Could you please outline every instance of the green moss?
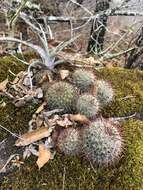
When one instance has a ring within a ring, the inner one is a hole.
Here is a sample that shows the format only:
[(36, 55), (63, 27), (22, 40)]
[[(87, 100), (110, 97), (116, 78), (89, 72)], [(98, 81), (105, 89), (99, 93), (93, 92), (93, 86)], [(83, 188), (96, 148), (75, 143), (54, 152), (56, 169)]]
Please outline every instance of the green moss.
[[(9, 79), (13, 79), (13, 75), (8, 71), (11, 71), (16, 74), (22, 70), (25, 70), (26, 69), (26, 65), (19, 61), (15, 58), (10, 56), (3, 56), (5, 57), (0, 57), (0, 82), (4, 80), (4, 79), (8, 77)], [(26, 59), (26, 61), (29, 61), (35, 57), (35, 54), (31, 52), (27, 52), (29, 53), (25, 53), (24, 56)], [(18, 55), (19, 58), (22, 58), (20, 57), (22, 56)]]
[[(131, 70), (126, 70), (119, 68), (115, 68), (111, 69), (104, 69), (98, 73), (98, 76), (101, 78), (111, 82), (114, 92), (115, 95), (113, 100), (102, 112), (103, 116), (108, 117), (124, 116), (134, 114), (132, 113), (138, 112), (142, 113), (143, 111), (143, 103), (142, 105), (143, 99), (143, 72), (139, 71)], [(129, 98), (124, 98), (127, 97)]]
[[(57, 155), (56, 158), (48, 163), (39, 171), (36, 165), (36, 158), (34, 157), (29, 158), (22, 167), (3, 180), (1, 190), (6, 190), (11, 187), (15, 190), (33, 190), (31, 189), (40, 190), (58, 190), (63, 189), (63, 181), (64, 169), (65, 173), (64, 189), (68, 190), (72, 190), (76, 189), (85, 190), (89, 189), (92, 190), (142, 190), (143, 188), (143, 149), (143, 121), (135, 120), (130, 119), (126, 121), (122, 122), (122, 127), (125, 138), (125, 149), (123, 157), (115, 167), (106, 169), (98, 170), (94, 168), (88, 163), (77, 158), (68, 158)], [(107, 117), (113, 117), (130, 115), (135, 112), (143, 112), (143, 72), (126, 70), (117, 68), (115, 69), (104, 69), (97, 73), (98, 77), (111, 82), (115, 93), (115, 98), (111, 104), (102, 111), (103, 115)], [(0, 108), (0, 123), (15, 132), (20, 133), (20, 131), (27, 130), (27, 124), (29, 120), (33, 111), (30, 107), (19, 109), (13, 107), (9, 102), (5, 108)], [(134, 98), (130, 98), (126, 100), (122, 100), (120, 99), (126, 96), (135, 96)], [(6, 136), (5, 131), (0, 131), (0, 136)]]
[[(18, 134), (22, 133), (23, 130), (27, 131), (27, 124), (31, 117), (36, 105), (30, 105), (26, 107), (22, 108), (15, 108), (7, 98), (0, 97), (0, 124), (12, 131)], [(26, 69), (26, 66), (22, 63), (18, 61), (14, 58), (10, 56), (5, 56), (0, 58), (0, 82), (4, 80), (8, 77), (9, 79), (13, 79), (13, 77), (9, 72), (10, 69), (13, 73), (17, 73), (21, 71)], [(4, 139), (8, 134), (4, 131), (1, 128), (0, 130), (0, 140)], [(33, 58), (34, 58), (34, 54), (30, 52), (31, 53), (25, 53), (25, 58), (26, 56), (27, 61)], [(1, 106), (2, 101), (6, 103), (6, 106), (4, 107)]]
[[(28, 125), (27, 125), (29, 120), (30, 120), (32, 115), (34, 112), (36, 105), (30, 105), (25, 107), (19, 108), (17, 108), (12, 104), (8, 101), (4, 101), (6, 102), (6, 106), (4, 107), (0, 107), (0, 124), (2, 125), (13, 132), (18, 134), (23, 133), (23, 131), (27, 132)], [(7, 132), (0, 129), (0, 140), (4, 139), (8, 135), (10, 135)]]

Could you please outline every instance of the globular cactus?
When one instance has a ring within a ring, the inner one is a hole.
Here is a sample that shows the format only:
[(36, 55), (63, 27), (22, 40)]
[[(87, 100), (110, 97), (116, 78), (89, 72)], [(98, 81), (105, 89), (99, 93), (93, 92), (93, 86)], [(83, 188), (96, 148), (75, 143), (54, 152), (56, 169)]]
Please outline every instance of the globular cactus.
[(87, 117), (92, 119), (93, 117), (94, 119), (99, 110), (99, 103), (96, 97), (93, 96), (89, 94), (85, 94), (80, 96), (78, 97), (80, 98), (78, 98), (76, 107), (78, 112), (79, 113), (86, 116)]
[(113, 93), (114, 95), (113, 90), (110, 84), (110, 83), (107, 82), (103, 80), (97, 80), (95, 84), (96, 88), (96, 94), (97, 98), (99, 101), (101, 105), (101, 106), (105, 106), (106, 105), (110, 102), (111, 102), (113, 98)]
[(81, 139), (80, 134), (78, 130), (79, 129), (72, 128), (69, 128), (62, 130), (59, 135), (57, 140), (57, 144), (58, 150), (66, 155), (73, 156), (78, 155), (80, 153), (81, 149)]
[(75, 71), (72, 76), (73, 82), (82, 92), (88, 92), (90, 91), (92, 86), (93, 86), (95, 79), (95, 77), (93, 73), (92, 72), (80, 69), (79, 69)]
[(83, 129), (83, 152), (86, 158), (89, 160), (94, 164), (100, 167), (101, 166), (103, 166), (114, 165), (116, 161), (117, 161), (120, 159), (122, 151), (123, 151), (123, 139), (120, 132), (119, 127), (117, 124), (111, 122), (111, 121), (103, 119), (99, 119), (93, 122), (88, 126)]
[(72, 112), (74, 110), (75, 102), (77, 97), (77, 93), (74, 87), (70, 84), (66, 82), (56, 82), (48, 88), (45, 94), (45, 100), (46, 100), (48, 104), (48, 108), (52, 110), (53, 109), (63, 109), (63, 112), (67, 113), (68, 112)]

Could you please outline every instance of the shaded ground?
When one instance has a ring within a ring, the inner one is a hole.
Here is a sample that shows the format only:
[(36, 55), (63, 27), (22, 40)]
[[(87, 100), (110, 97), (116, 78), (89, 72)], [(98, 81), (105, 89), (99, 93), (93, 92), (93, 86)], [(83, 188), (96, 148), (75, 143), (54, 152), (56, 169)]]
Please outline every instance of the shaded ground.
[[(143, 171), (143, 121), (138, 119), (131, 119), (126, 121), (121, 122), (122, 124), (123, 135), (125, 136), (125, 147), (124, 154), (119, 163), (114, 168), (100, 169), (93, 168), (90, 164), (77, 158), (67, 158), (57, 155), (53, 161), (51, 161), (39, 171), (36, 165), (35, 157), (30, 157), (20, 169), (18, 169), (7, 177), (2, 181), (1, 190), (6, 190), (10, 189), (15, 190), (61, 190), (59, 189), (73, 190), (77, 189), (84, 190), (88, 189), (93, 190), (139, 190), (143, 190), (143, 177), (142, 179)], [(131, 115), (136, 112), (140, 114), (143, 113), (143, 72), (132, 70), (132, 71), (119, 68), (112, 68), (108, 69), (106, 68), (95, 72), (98, 77), (111, 81), (115, 94), (115, 98), (110, 106), (107, 107), (102, 113), (104, 117), (115, 117)], [(28, 106), (24, 108), (16, 108), (5, 100), (7, 103), (6, 107), (0, 107), (0, 123), (12, 131), (19, 134), (27, 131), (28, 125), (28, 121), (30, 120), (31, 116), (35, 109), (35, 105)], [(13, 61), (10, 60), (6, 62), (1, 59), (0, 62), (0, 81), (2, 81), (7, 75), (9, 67), (15, 70), (21, 70), (19, 65), (12, 67)], [(0, 140), (2, 140), (9, 135), (4, 131), (0, 129)], [(131, 98), (121, 99), (128, 96)]]

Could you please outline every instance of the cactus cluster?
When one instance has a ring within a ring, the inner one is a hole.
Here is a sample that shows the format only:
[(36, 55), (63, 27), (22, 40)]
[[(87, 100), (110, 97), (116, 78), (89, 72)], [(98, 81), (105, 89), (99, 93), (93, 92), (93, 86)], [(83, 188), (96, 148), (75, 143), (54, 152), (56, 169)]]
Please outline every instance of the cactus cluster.
[(77, 106), (77, 109), (78, 113), (79, 113), (86, 116), (86, 117), (90, 118), (94, 118), (98, 112), (99, 110), (99, 104), (97, 98), (93, 96), (90, 94), (86, 94), (82, 95), (78, 98), (76, 108)]
[(70, 128), (62, 130), (62, 131), (59, 136), (57, 142), (57, 146), (60, 151), (66, 155), (71, 155), (69, 156), (78, 155), (83, 155), (84, 158), (89, 160), (90, 161), (95, 165), (99, 167), (103, 167), (113, 165), (120, 159), (123, 149), (123, 140), (119, 127), (114, 123), (109, 120), (101, 118), (91, 122), (89, 126), (85, 126), (81, 129)]
[(63, 109), (63, 112), (68, 113), (66, 112), (70, 112), (74, 110), (75, 103), (77, 96), (77, 94), (75, 88), (70, 84), (66, 82), (56, 82), (47, 89), (45, 96), (45, 100), (46, 100), (48, 104), (48, 108), (52, 110), (53, 109)]
[[(103, 106), (110, 102), (112, 100), (113, 96), (113, 91), (110, 84), (106, 81), (100, 80), (95, 81), (94, 73), (79, 69), (73, 73), (72, 80), (76, 86), (73, 85), (64, 81), (56, 82), (52, 85), (46, 89), (44, 85), (45, 100), (48, 102), (48, 108), (51, 109), (63, 109), (65, 113), (70, 112), (76, 111), (88, 117), (89, 118), (94, 118), (97, 114), (99, 110), (99, 105)], [(92, 89), (96, 89), (94, 94), (83, 94), (86, 92), (91, 93), (91, 87), (95, 87)], [(81, 97), (80, 95), (78, 99), (76, 88), (78, 88), (81, 92)], [(41, 79), (41, 74), (37, 76), (37, 80)], [(76, 101), (77, 98), (78, 100)]]
[(75, 71), (72, 76), (73, 83), (77, 86), (82, 93), (88, 92), (88, 93), (92, 91), (92, 86), (94, 90), (95, 88), (95, 93), (97, 98), (100, 103), (100, 104), (103, 108), (105, 106), (112, 101), (113, 97), (113, 90), (109, 82), (102, 80), (95, 80), (94, 74), (92, 72), (84, 70), (79, 69)]
[[(53, 83), (46, 91), (45, 98), (48, 104), (48, 109), (63, 109), (63, 113), (71, 113), (75, 112), (86, 116), (91, 120), (90, 124), (85, 126), (79, 127), (72, 127), (60, 130), (60, 132), (57, 138), (57, 144), (58, 150), (66, 155), (84, 155), (84, 158), (88, 159), (94, 164), (98, 166), (103, 166), (114, 165), (117, 159), (118, 161), (123, 149), (123, 141), (121, 133), (117, 125), (110, 121), (106, 119), (97, 119), (97, 116), (100, 109), (100, 105), (102, 106), (106, 105), (112, 100), (113, 96), (113, 91), (110, 84), (108, 82), (101, 80), (95, 80), (93, 73), (83, 70), (79, 69), (74, 72), (72, 76), (72, 80), (73, 84), (63, 81)], [(93, 86), (95, 90), (94, 93), (91, 89)]]

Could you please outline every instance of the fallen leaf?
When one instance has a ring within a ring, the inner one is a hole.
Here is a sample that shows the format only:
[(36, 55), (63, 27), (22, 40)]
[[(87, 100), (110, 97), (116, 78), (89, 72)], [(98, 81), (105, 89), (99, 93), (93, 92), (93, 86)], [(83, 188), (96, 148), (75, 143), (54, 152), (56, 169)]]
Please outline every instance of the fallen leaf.
[(44, 110), (44, 106), (48, 103), (44, 102), (43, 101), (42, 105), (39, 106), (35, 113), (38, 114), (42, 111)]
[(57, 120), (56, 122), (58, 126), (59, 124), (59, 126), (67, 128), (68, 126), (72, 126), (74, 124), (68, 119), (70, 118), (65, 117), (64, 120)]
[(42, 139), (43, 138), (50, 136), (51, 133), (53, 129), (51, 128), (49, 128), (49, 129), (45, 127), (41, 127), (41, 128), (34, 130), (30, 132), (23, 134), (17, 141), (16, 139), (15, 145), (18, 146), (26, 146), (37, 141)]
[(47, 148), (43, 145), (45, 144), (40, 144), (39, 147), (39, 156), (37, 162), (36, 162), (38, 166), (39, 170), (49, 161), (51, 157), (51, 153), (50, 149), (45, 149)]
[(4, 91), (6, 88), (7, 82), (8, 84), (8, 79), (5, 80), (0, 83), (0, 91)]
[(28, 145), (30, 146), (26, 146), (24, 151), (23, 153), (23, 157), (24, 161), (25, 159), (30, 157), (32, 155), (30, 154), (37, 156), (39, 155), (37, 150), (35, 146), (33, 145)]
[(42, 126), (43, 124), (43, 118), (39, 117), (37, 117), (35, 121), (35, 123), (37, 127), (38, 128)]
[(73, 121), (80, 122), (82, 124), (89, 124), (90, 122), (90, 120), (84, 115), (78, 114), (72, 115), (74, 114), (70, 114), (69, 117), (70, 120)]
[(60, 70), (60, 76), (62, 80), (63, 80), (69, 76), (69, 70)]
[(17, 75), (15, 79), (14, 78), (13, 82), (10, 83), (12, 84), (17, 84), (21, 78), (22, 79), (26, 74), (26, 72), (22, 71), (20, 71)]

